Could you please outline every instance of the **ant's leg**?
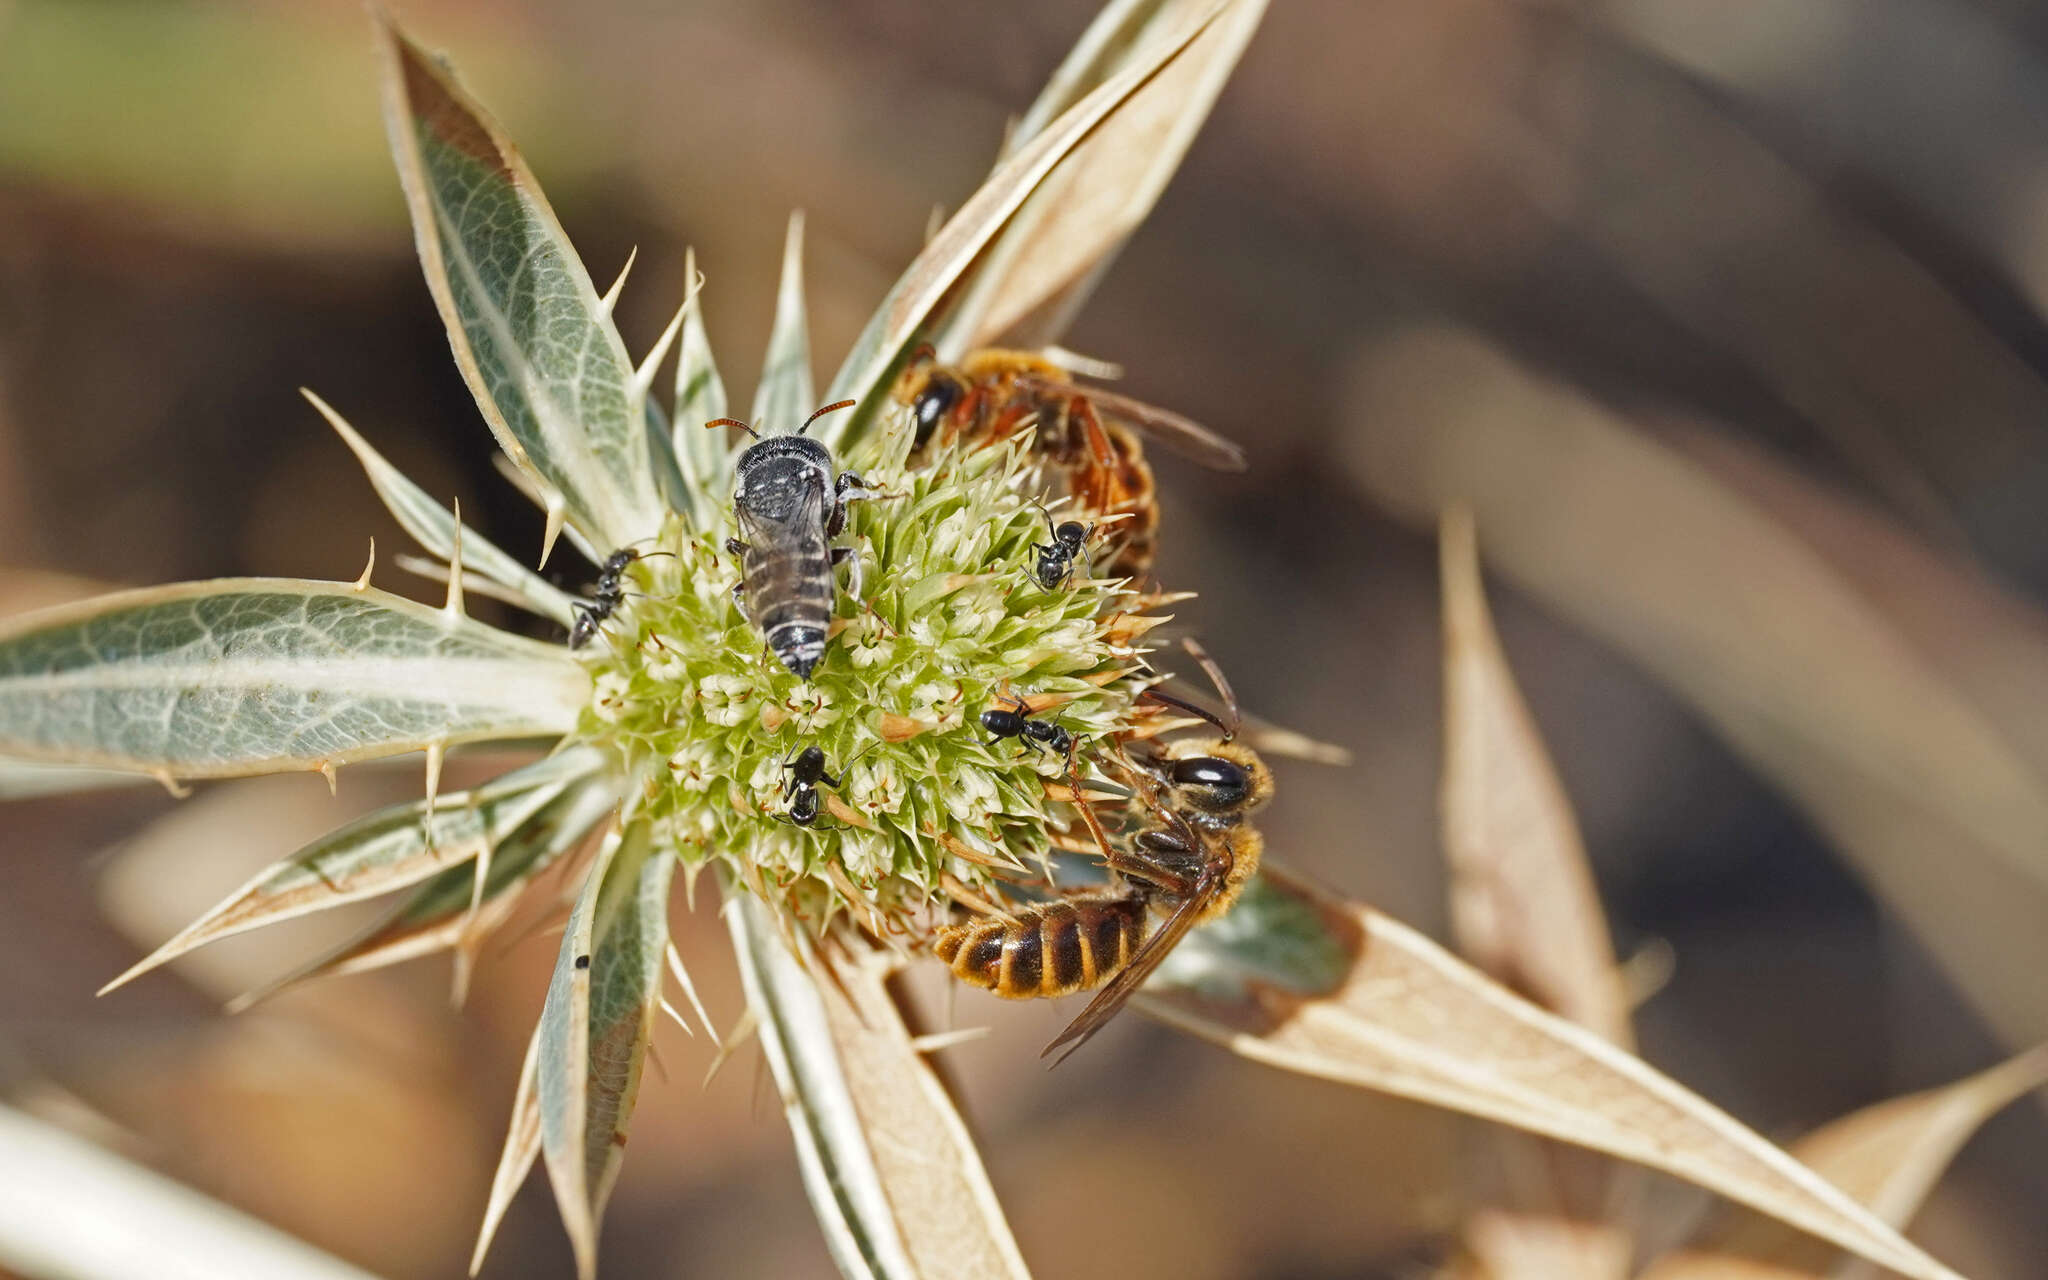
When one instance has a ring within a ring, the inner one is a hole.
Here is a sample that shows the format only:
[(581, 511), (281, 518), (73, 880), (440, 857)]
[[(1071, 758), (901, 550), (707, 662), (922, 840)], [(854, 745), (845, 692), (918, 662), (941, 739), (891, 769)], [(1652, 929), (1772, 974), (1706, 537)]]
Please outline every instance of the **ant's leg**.
[(1047, 527), (1050, 541), (1056, 546), (1059, 541), (1058, 533), (1048, 510), (1043, 503), (1034, 503), (1039, 509)]

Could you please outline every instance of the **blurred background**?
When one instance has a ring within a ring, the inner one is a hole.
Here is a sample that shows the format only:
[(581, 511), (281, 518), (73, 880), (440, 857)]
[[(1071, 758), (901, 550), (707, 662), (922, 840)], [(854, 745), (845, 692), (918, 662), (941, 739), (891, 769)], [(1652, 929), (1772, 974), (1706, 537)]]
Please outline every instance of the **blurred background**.
[[(1449, 499), (1472, 503), (1504, 642), (1579, 813), (1619, 951), (1670, 967), (1637, 1016), (1647, 1059), (1779, 1139), (1862, 1105), (1982, 1068), (2048, 1031), (2048, 8), (2005, 0), (1289, 0), (1275, 5), (1182, 172), (1071, 333), (1068, 346), (1127, 365), (1126, 392), (1185, 411), (1246, 444), (1251, 474), (1219, 478), (1163, 458), (1163, 580), (1202, 591), (1184, 610), (1256, 711), (1354, 751), (1355, 767), (1285, 766), (1265, 826), (1273, 855), (1442, 937), (1445, 885), (1437, 837), (1440, 648), (1434, 514)], [(518, 553), (538, 547), (540, 520), (501, 479), (421, 279), (384, 143), (366, 23), (351, 1), (0, 0), (0, 614), (116, 584), (247, 574), (353, 578), (374, 534), (384, 558), (406, 546), (345, 450), (295, 393), (315, 387), (404, 470)], [(358, 768), (332, 800), (318, 777), (22, 802), (0, 820), (0, 1090), (389, 1278), (462, 1275), (554, 947), (533, 939), (489, 958), (461, 1014), (439, 962), (317, 985), (230, 1020), (217, 1004), (352, 928), (346, 920), (248, 937), (96, 1003), (92, 991), (252, 872), (349, 815), (417, 792), (413, 770)], [(785, 214), (806, 208), (813, 344), (825, 376), (921, 239), (932, 206), (956, 207), (1093, 10), (1084, 0), (941, 6), (901, 1), (408, 0), (399, 18), (456, 64), (521, 145), (599, 282), (641, 251), (619, 314), (631, 350), (644, 351), (681, 295), (685, 246), (698, 250), (710, 333), (741, 405), (766, 340)], [(1426, 1109), (1269, 1072), (1130, 1016), (1056, 1074), (1036, 1054), (1071, 1009), (1009, 1006), (929, 982), (933, 1022), (992, 1022), (994, 1035), (948, 1054), (1026, 1255), (1040, 1274), (1307, 1279), (1422, 1275), (1456, 1217), (1459, 1122)], [(831, 1275), (754, 1050), (700, 1090), (709, 1051), (664, 1025), (603, 1243), (607, 1275)], [(1914, 1235), (1973, 1277), (2039, 1276), (2048, 1253), (2048, 1118), (2026, 1104), (1992, 1122), (1945, 1180)], [(560, 1276), (570, 1255), (538, 1178), (515, 1203), (485, 1276)], [(721, 929), (677, 906), (679, 940), (718, 1018), (741, 1009)], [(1699, 1199), (1659, 1183), (1652, 1243), (1680, 1230)], [(432, 598), (436, 588), (380, 566), (380, 584)]]

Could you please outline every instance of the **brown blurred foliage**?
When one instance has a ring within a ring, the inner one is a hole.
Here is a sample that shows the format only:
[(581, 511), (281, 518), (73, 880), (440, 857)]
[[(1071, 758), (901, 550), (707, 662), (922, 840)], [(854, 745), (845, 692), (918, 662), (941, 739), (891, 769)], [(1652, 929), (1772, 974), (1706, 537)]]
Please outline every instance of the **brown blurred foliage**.
[[(1165, 460), (1164, 580), (1203, 592), (1184, 610), (1255, 710), (1354, 750), (1353, 770), (1286, 767), (1265, 825), (1274, 854), (1439, 935), (1446, 889), (1434, 812), (1440, 736), (1435, 507), (1471, 497), (1482, 550), (1508, 567), (1493, 599), (1502, 642), (1577, 810), (1621, 955), (1668, 941), (1676, 976), (1636, 1017), (1644, 1056), (1765, 1132), (1780, 1135), (1988, 1064), (2047, 1012), (2037, 970), (2013, 974), (2019, 994), (1969, 990), (2047, 918), (2007, 893), (2004, 917), (1935, 910), (1965, 854), (1933, 840), (1892, 880), (1843, 855), (1861, 836), (1813, 797), (1822, 745), (1759, 744), (1684, 676), (1727, 655), (1661, 650), (1643, 580), (1696, 600), (1650, 556), (1662, 513), (1608, 492), (1617, 449), (1734, 495), (1808, 549), (2040, 783), (2048, 535), (2048, 10), (1990, 0), (1296, 1), (1276, 5), (1186, 166), (1068, 341), (1128, 367), (1130, 393), (1181, 409), (1246, 443), (1251, 475), (1219, 478)], [(420, 279), (381, 139), (365, 24), (352, 3), (0, 3), (0, 564), (120, 583), (261, 572), (342, 578), (404, 539), (294, 388), (315, 386), (411, 475), (515, 551), (538, 546), (539, 520), (500, 480)], [(138, 1154), (390, 1277), (460, 1275), (549, 959), (540, 941), (487, 961), (467, 1012), (449, 1011), (439, 964), (327, 983), (226, 1021), (214, 1004), (317, 944), (292, 930), (93, 1003), (91, 990), (263, 862), (418, 781), (406, 771), (362, 769), (330, 800), (316, 777), (210, 787), (182, 809), (150, 790), (11, 807), (0, 918), (0, 1078), (20, 1099), (81, 1098), (129, 1132)], [(697, 247), (713, 341), (741, 397), (766, 338), (784, 214), (809, 210), (812, 343), (830, 364), (918, 243), (930, 206), (962, 199), (1091, 6), (931, 6), (895, 0), (549, 5), (533, 0), (413, 0), (400, 16), (448, 51), (522, 144), (597, 278), (641, 248), (620, 316), (637, 352), (679, 299), (684, 246)], [(1070, 1010), (995, 1007), (921, 977), (934, 1021), (994, 1022), (995, 1035), (948, 1053), (1023, 1247), (1039, 1274), (1288, 1278), (1409, 1275), (1437, 1254), (1455, 1217), (1453, 1123), (1429, 1110), (1268, 1072), (1131, 1018), (1050, 1077), (1035, 1050)], [(749, 1050), (700, 1090), (709, 1050), (665, 1027), (603, 1246), (612, 1275), (828, 1275), (777, 1112)], [(1916, 1237), (1973, 1277), (2035, 1275), (2048, 1250), (2043, 1114), (2024, 1106), (1992, 1123), (1937, 1193)], [(513, 1209), (485, 1275), (559, 1275), (568, 1254), (538, 1181)], [(1786, 567), (1741, 559), (1769, 541), (1698, 545), (1688, 568), (1738, 604)], [(721, 929), (678, 918), (678, 938), (716, 1013), (740, 1008)], [(75, 588), (8, 572), (1, 613)], [(1882, 720), (1891, 690), (1862, 686), (1844, 704)], [(1671, 1224), (1697, 1203), (1658, 1183)], [(1806, 616), (1772, 604), (1752, 633)], [(167, 812), (188, 829), (138, 834)]]

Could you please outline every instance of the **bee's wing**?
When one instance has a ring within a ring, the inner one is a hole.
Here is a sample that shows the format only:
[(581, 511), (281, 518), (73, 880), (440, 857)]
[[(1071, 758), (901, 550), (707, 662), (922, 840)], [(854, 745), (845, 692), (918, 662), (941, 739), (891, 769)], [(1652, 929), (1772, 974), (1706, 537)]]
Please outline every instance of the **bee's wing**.
[(813, 479), (807, 481), (788, 515), (784, 517), (765, 517), (744, 505), (736, 506), (737, 521), (743, 541), (760, 548), (787, 548), (806, 530), (823, 531), (827, 507), (825, 487)]
[(1052, 1065), (1062, 1063), (1116, 1014), (1188, 932), (1225, 883), (1220, 875), (1215, 883), (1190, 896), (1139, 948), (1136, 954), (1092, 1000), (1077, 1018), (1041, 1052), (1042, 1058), (1065, 1046), (1072, 1045)]
[(1240, 446), (1177, 413), (1095, 386), (1054, 382), (1027, 376), (1019, 378), (1047, 390), (1081, 395), (1108, 416), (1135, 428), (1191, 460), (1213, 469), (1226, 472), (1243, 472), (1248, 462)]

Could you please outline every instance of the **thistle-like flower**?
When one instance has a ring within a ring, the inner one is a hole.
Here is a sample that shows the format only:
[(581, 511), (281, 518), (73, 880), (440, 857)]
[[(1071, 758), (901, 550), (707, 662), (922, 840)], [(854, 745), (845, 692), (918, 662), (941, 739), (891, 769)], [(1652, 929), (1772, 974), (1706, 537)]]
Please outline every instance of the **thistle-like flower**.
[[(1046, 480), (1027, 440), (941, 442), (912, 459), (913, 427), (889, 391), (924, 343), (950, 358), (1019, 330), (1048, 343), (1094, 274), (1155, 200), (1262, 15), (1260, 0), (1116, 0), (1011, 133), (999, 165), (898, 281), (821, 398), (810, 384), (798, 221), (792, 224), (767, 368), (749, 418), (765, 436), (789, 432), (824, 399), (855, 402), (817, 434), (874, 491), (834, 534), (858, 564), (858, 592), (837, 585), (825, 657), (802, 679), (774, 655), (736, 596), (734, 462), (747, 443), (703, 428), (730, 412), (690, 284), (675, 320), (643, 361), (630, 361), (610, 318), (621, 285), (597, 292), (516, 151), (443, 66), (379, 19), (388, 125), (427, 278), (461, 368), (516, 480), (547, 514), (543, 564), (560, 538), (605, 570), (597, 599), (574, 598), (481, 537), (396, 470), (327, 402), (308, 393), (449, 587), (438, 610), (355, 581), (223, 580), (128, 592), (15, 620), (0, 629), (0, 768), (52, 765), (156, 776), (169, 784), (425, 753), (427, 796), (353, 822), (270, 868), (117, 982), (216, 938), (309, 911), (403, 891), (383, 925), (308, 972), (342, 972), (452, 950), (462, 983), (483, 937), (564, 868), (575, 891), (477, 1255), (531, 1164), (543, 1155), (583, 1276), (596, 1270), (598, 1219), (618, 1173), (643, 1063), (669, 977), (697, 1004), (666, 930), (673, 881), (717, 880), (757, 1030), (786, 1105), (806, 1182), (836, 1259), (849, 1276), (1025, 1275), (971, 1143), (879, 983), (949, 910), (998, 910), (1063, 847), (1087, 850), (1075, 801), (1084, 763), (982, 733), (981, 712), (1018, 703), (1084, 742), (1124, 741), (1168, 728), (1141, 657), (1164, 596), (1079, 572), (1049, 587), (1030, 573), (1049, 524)], [(1271, 1064), (1426, 1099), (1666, 1168), (1928, 1280), (1948, 1273), (1788, 1158), (1626, 1054), (1526, 1004), (1388, 919), (1269, 873), (1156, 974), (1151, 1011)], [(534, 762), (459, 795), (438, 791), (445, 753), (488, 741), (539, 744)], [(469, 592), (499, 597), (561, 627), (564, 643), (542, 643), (479, 624), (463, 609)], [(654, 385), (675, 356), (667, 408)]]
[[(445, 607), (425, 608), (370, 585), (376, 557), (356, 582), (224, 581), (129, 593), (22, 620), (7, 639), (0, 748), (18, 757), (155, 773), (167, 783), (296, 767), (335, 772), (357, 761), (423, 750), (428, 796), (354, 823), (270, 869), (112, 985), (216, 938), (283, 917), (402, 889), (409, 895), (385, 925), (308, 972), (359, 969), (444, 948), (457, 952), (460, 984), (487, 933), (559, 862), (581, 877), (501, 1174), (500, 1198), (543, 1150), (586, 1275), (595, 1267), (595, 1221), (614, 1177), (665, 973), (689, 983), (665, 934), (670, 883), (712, 870), (745, 948), (795, 947), (813, 965), (818, 944), (840, 934), (909, 954), (953, 905), (992, 910), (1079, 828), (1071, 799), (1082, 772), (1072, 757), (986, 736), (979, 713), (1018, 697), (1083, 742), (1156, 730), (1161, 712), (1137, 697), (1156, 676), (1139, 659), (1159, 596), (1078, 573), (1048, 589), (1030, 574), (1054, 502), (1026, 429), (1001, 441), (941, 438), (910, 463), (914, 426), (888, 392), (906, 357), (930, 336), (955, 346), (970, 333), (961, 298), (980, 283), (982, 311), (1027, 299), (997, 290), (1005, 230), (1026, 230), (1029, 198), (1082, 139), (1213, 24), (1214, 13), (1182, 24), (1060, 90), (991, 181), (904, 276), (832, 387), (857, 403), (819, 433), (838, 461), (874, 489), (834, 538), (857, 562), (836, 595), (825, 659), (803, 677), (775, 658), (740, 594), (734, 466), (750, 439), (704, 428), (730, 411), (697, 308), (694, 262), (685, 304), (647, 357), (631, 363), (610, 319), (621, 285), (598, 294), (511, 144), (442, 66), (381, 20), (388, 123), (429, 283), (461, 367), (520, 484), (548, 516), (543, 563), (563, 538), (605, 571), (595, 600), (572, 597), (485, 540), (392, 467), (334, 406), (308, 391), (402, 525), (439, 559), (421, 567), (448, 580)], [(775, 333), (751, 417), (761, 436), (791, 433), (815, 406), (804, 320), (801, 218), (791, 221)], [(546, 740), (540, 759), (464, 794), (437, 793), (444, 754), (476, 742)], [(468, 618), (469, 592), (495, 596), (562, 627), (565, 643), (543, 645)], [(1247, 5), (1209, 57), (1225, 70), (1258, 18)], [(665, 406), (653, 385), (675, 356), (674, 399)], [(816, 776), (799, 779), (795, 763), (808, 748), (823, 756)], [(774, 1003), (775, 976), (756, 972), (752, 995)]]

